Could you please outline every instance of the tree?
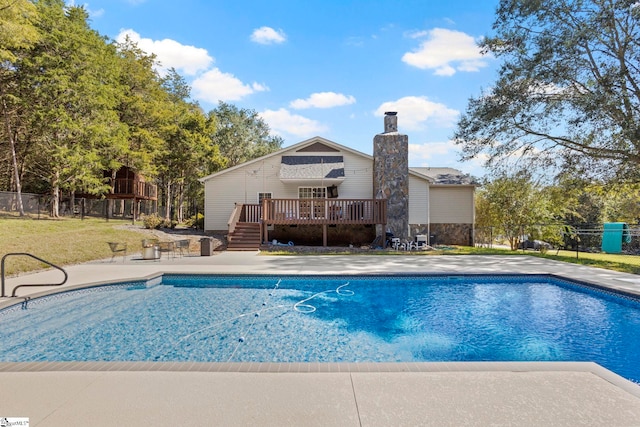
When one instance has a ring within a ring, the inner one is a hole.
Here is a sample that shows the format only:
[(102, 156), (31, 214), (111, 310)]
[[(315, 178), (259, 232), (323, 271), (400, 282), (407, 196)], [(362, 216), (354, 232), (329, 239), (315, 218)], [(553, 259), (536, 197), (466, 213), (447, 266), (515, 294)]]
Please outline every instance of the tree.
[(115, 115), (117, 80), (117, 71), (115, 67), (115, 50), (107, 44), (105, 39), (88, 27), (88, 13), (81, 7), (66, 7), (62, 0), (42, 0), (37, 3), (40, 19), (38, 23), (42, 38), (20, 62), (19, 69), (25, 93), (30, 95), (22, 101), (28, 103), (29, 109), (23, 118), (32, 152), (29, 168), (31, 174), (39, 175), (48, 182), (52, 197), (51, 214), (56, 217), (59, 213), (60, 192), (66, 191), (72, 194), (79, 189), (96, 195), (107, 190), (103, 181), (104, 164), (101, 154), (107, 145), (113, 145), (114, 123), (119, 118)]
[(127, 129), (128, 146), (123, 148), (114, 160), (114, 164), (118, 166), (126, 165), (149, 176), (155, 176), (157, 172), (154, 160), (164, 147), (163, 135), (170, 123), (171, 117), (171, 105), (167, 94), (162, 85), (161, 80), (154, 68), (156, 64), (156, 59), (154, 55), (148, 55), (127, 37), (126, 41), (116, 44), (119, 59), (121, 92), (117, 108), (119, 119)]
[(500, 0), (493, 28), (496, 35), (484, 39), (480, 44), (484, 51), (503, 61), (497, 81), (491, 90), (472, 99), (460, 120), (454, 138), (462, 148), (463, 158), (470, 159), (484, 154), (488, 155), (487, 166), (494, 166), (513, 156), (526, 156), (541, 165), (572, 159), (577, 155), (605, 163), (621, 176), (637, 172), (640, 161), (640, 9), (637, 0)]
[(604, 205), (603, 212), (603, 222), (625, 222), (631, 224), (640, 224), (640, 185), (636, 184), (634, 185), (627, 184), (623, 185), (613, 185), (606, 188), (601, 192), (606, 193), (606, 197), (603, 201)]
[(216, 131), (212, 137), (212, 142), (219, 146), (220, 152), (227, 160), (227, 166), (231, 167), (255, 158), (268, 154), (281, 148), (283, 141), (279, 136), (271, 136), (269, 127), (258, 115), (254, 110), (240, 109), (233, 105), (220, 102), (217, 108), (210, 112), (210, 116), (215, 122)]
[(556, 214), (556, 208), (549, 193), (532, 181), (526, 173), (521, 172), (513, 176), (504, 175), (496, 178), (492, 181), (485, 184), (476, 194), (476, 228), (489, 227), (495, 227), (494, 234), (498, 233), (503, 235), (508, 241), (512, 250), (516, 250), (521, 242), (523, 234), (535, 235), (538, 231), (538, 226), (551, 222)]
[(27, 0), (0, 0), (0, 63), (7, 61), (12, 64), (16, 59), (15, 50), (20, 49), (29, 48), (40, 38), (40, 34), (34, 24), (37, 20), (37, 10), (33, 3)]
[[(158, 159), (166, 148), (165, 142), (167, 133), (172, 125), (173, 113), (169, 96), (162, 86), (162, 81), (155, 69), (156, 57), (146, 53), (127, 37), (123, 42), (114, 44), (118, 56), (119, 86), (117, 107), (118, 121), (124, 129), (125, 141), (104, 155), (109, 161), (109, 169), (113, 183), (117, 172), (122, 166), (126, 166), (148, 178), (156, 178), (158, 174)], [(111, 199), (108, 204), (108, 214), (112, 211), (113, 203)], [(113, 186), (110, 191), (115, 192)]]
[[(168, 95), (168, 99), (171, 104), (171, 124), (167, 128), (164, 136), (166, 145), (158, 159), (159, 179), (165, 198), (165, 220), (175, 219), (179, 222), (183, 222), (185, 218), (184, 209), (187, 196), (194, 187), (199, 188), (198, 177), (205, 175), (206, 165), (210, 156), (209, 135), (216, 131), (210, 128), (212, 122), (208, 120), (197, 104), (189, 102), (190, 94), (190, 88), (185, 81), (174, 69), (170, 69), (168, 73), (162, 80), (162, 86)], [(175, 214), (172, 218), (172, 209)]]
[(37, 18), (37, 12), (35, 6), (27, 0), (0, 0), (0, 111), (2, 115), (5, 136), (8, 142), (13, 172), (13, 181), (17, 195), (17, 203), (20, 216), (24, 216), (24, 208), (22, 202), (20, 169), (14, 132), (14, 123), (20, 103), (15, 91), (16, 87), (16, 69), (15, 64), (17, 60), (16, 51), (30, 48), (38, 41), (40, 34), (35, 25)]

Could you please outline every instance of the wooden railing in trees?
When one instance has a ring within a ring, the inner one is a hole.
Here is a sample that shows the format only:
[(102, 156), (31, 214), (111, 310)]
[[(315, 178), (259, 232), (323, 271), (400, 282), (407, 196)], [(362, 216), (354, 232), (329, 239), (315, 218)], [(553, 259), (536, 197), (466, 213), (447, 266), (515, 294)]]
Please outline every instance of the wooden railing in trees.
[(125, 179), (117, 178), (112, 181), (113, 185), (113, 193), (109, 194), (108, 197), (115, 198), (131, 198), (151, 200), (157, 200), (157, 186), (143, 181), (132, 179)]

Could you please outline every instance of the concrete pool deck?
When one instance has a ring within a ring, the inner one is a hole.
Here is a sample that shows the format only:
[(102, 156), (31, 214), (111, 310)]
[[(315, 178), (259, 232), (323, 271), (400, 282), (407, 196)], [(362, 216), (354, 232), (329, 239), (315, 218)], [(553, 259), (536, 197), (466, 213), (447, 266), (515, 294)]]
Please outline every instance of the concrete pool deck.
[[(331, 426), (502, 425), (586, 425), (629, 426), (640, 425), (640, 387), (593, 363), (514, 363), (272, 364), (52, 362), (36, 363), (0, 363), (0, 417), (29, 417), (30, 426), (195, 425)], [(189, 256), (151, 261), (140, 260), (138, 255), (114, 261), (102, 260), (68, 267), (68, 288), (83, 284), (145, 277), (159, 273), (303, 274), (423, 273), (547, 273), (640, 294), (640, 276), (522, 256), (422, 256), (400, 255), (376, 256), (272, 256), (251, 252), (221, 252), (209, 257)], [(7, 279), (7, 294), (18, 284), (59, 282), (63, 275), (57, 271), (46, 271)], [(48, 288), (20, 288), (18, 295), (35, 295)], [(10, 298), (0, 298), (0, 306), (6, 305)]]

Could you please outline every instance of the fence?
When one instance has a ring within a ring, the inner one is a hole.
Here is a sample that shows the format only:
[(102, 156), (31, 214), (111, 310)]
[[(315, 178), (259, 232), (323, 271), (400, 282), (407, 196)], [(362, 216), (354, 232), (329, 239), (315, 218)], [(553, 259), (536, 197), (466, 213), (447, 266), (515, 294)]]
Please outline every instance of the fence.
[[(133, 215), (133, 200), (116, 200), (79, 198), (75, 198), (73, 201), (69, 198), (61, 198), (59, 205), (59, 216), (78, 217), (88, 216), (93, 217), (106, 217), (110, 205), (110, 218), (126, 218), (131, 219)], [(22, 193), (22, 201), (24, 213), (30, 216), (48, 216), (51, 210), (51, 196), (47, 195), (28, 193)], [(4, 192), (0, 191), (0, 214), (19, 215), (18, 195), (14, 192)], [(136, 212), (138, 215), (155, 213), (157, 208), (154, 201), (142, 200), (137, 200)]]
[[(22, 193), (22, 203), (25, 214), (34, 215), (39, 215), (41, 214), (46, 215), (48, 207), (46, 205), (46, 198), (42, 195), (30, 193)], [(19, 202), (17, 193), (11, 192), (0, 191), (0, 213), (5, 214), (19, 214)]]
[(481, 227), (475, 227), (475, 245), (483, 247), (508, 247), (523, 251), (531, 250), (550, 251), (555, 254), (570, 255), (580, 259), (581, 254), (614, 254), (624, 257), (630, 257), (626, 260), (640, 263), (640, 224), (627, 224), (623, 227), (610, 228), (610, 224), (600, 224), (576, 226), (571, 226), (564, 224), (534, 224), (508, 227), (499, 226)]

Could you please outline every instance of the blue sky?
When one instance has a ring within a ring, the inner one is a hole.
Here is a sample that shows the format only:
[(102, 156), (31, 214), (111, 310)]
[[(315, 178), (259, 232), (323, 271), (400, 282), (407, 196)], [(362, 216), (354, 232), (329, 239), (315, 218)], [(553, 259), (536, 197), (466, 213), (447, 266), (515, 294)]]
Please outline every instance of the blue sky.
[(478, 95), (495, 81), (498, 64), (495, 59), (481, 55), (475, 43), (490, 32), (498, 0), (397, 0), (303, 0), (234, 1), (204, 0), (91, 0), (84, 2), (77, 0), (68, 4), (83, 5), (90, 14), (91, 26), (101, 34), (117, 41), (127, 34), (145, 51), (156, 54), (163, 67), (174, 67), (191, 85), (193, 98), (207, 111), (215, 108), (219, 100), (257, 111), (275, 133), (283, 138), (285, 147), (315, 136), (320, 136), (371, 155), (373, 136), (383, 131), (383, 111), (398, 111), (398, 130), (409, 136), (411, 166), (454, 167), (477, 176), (484, 174), (480, 161), (460, 163), (455, 145), (450, 141), (459, 115), (465, 110), (469, 97)]

